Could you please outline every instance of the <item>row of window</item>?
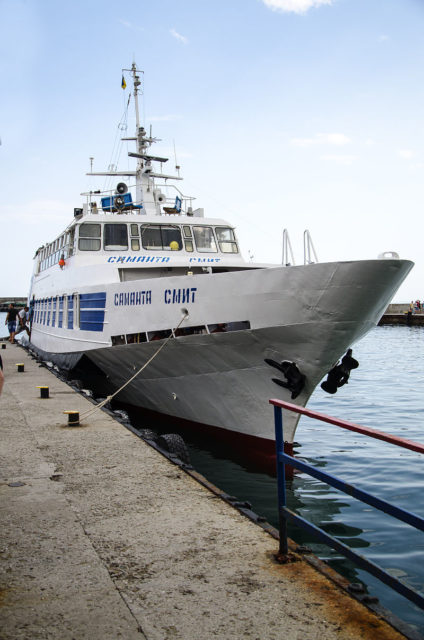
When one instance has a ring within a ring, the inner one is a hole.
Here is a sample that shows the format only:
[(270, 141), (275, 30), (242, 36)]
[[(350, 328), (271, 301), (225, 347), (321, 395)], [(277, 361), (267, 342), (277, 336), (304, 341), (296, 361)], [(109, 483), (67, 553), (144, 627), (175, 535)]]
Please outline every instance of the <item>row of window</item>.
[(95, 293), (66, 295), (51, 297), (34, 301), (34, 307), (33, 324), (69, 329), (79, 329), (87, 331), (103, 331), (104, 323), (106, 296), (106, 292), (99, 292)]
[(48, 326), (73, 329), (74, 328), (79, 328), (80, 324), (80, 315), (79, 294), (51, 297), (35, 301), (34, 308), (33, 323)]
[(98, 223), (82, 223), (79, 227), (79, 238), (78, 247), (80, 251), (99, 251), (102, 246), (102, 228), (103, 230), (103, 247), (104, 251), (123, 250), (139, 251), (141, 246), (144, 250), (179, 251), (184, 249), (188, 252), (215, 253), (219, 251), (225, 253), (237, 253), (238, 249), (233, 229), (229, 227), (214, 227), (202, 225), (186, 225), (144, 224), (106, 223), (102, 225)]
[[(78, 228), (78, 250), (83, 251), (99, 251), (102, 247), (106, 251), (138, 251), (142, 248), (146, 250), (179, 251), (206, 253), (238, 253), (238, 248), (233, 229), (229, 227), (214, 227), (202, 225), (180, 225), (121, 223), (82, 223)], [(42, 271), (73, 255), (74, 230), (65, 233), (53, 242), (37, 251), (39, 262), (38, 270)]]
[(43, 270), (55, 264), (58, 264), (61, 257), (66, 260), (73, 252), (73, 240), (74, 232), (72, 229), (71, 231), (64, 233), (53, 242), (38, 250), (36, 254), (39, 260), (39, 270)]
[[(78, 329), (92, 331), (103, 331), (106, 295), (104, 292), (92, 294), (76, 294), (51, 297), (34, 301), (34, 307), (33, 324), (68, 329)], [(112, 336), (112, 345), (129, 344), (166, 339), (172, 335), (176, 338), (183, 336), (226, 332), (250, 329), (250, 321), (233, 322), (180, 328), (176, 330), (158, 330)]]
[(175, 330), (170, 329), (119, 335), (112, 337), (112, 346), (127, 344), (141, 343), (165, 339), (171, 336), (177, 338), (182, 336), (195, 335), (203, 335), (213, 333), (223, 333), (233, 331), (237, 331), (250, 329), (250, 321), (234, 322), (186, 327)]

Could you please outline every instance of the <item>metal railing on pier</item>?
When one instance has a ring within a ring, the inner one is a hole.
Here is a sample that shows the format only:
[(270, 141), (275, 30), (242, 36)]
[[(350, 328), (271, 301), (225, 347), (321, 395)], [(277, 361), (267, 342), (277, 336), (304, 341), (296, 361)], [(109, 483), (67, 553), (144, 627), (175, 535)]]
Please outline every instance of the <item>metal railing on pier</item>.
[(352, 561), (362, 569), (368, 572), (419, 607), (424, 609), (424, 596), (410, 588), (377, 565), (313, 524), (287, 508), (286, 503), (285, 466), (287, 464), (342, 491), (347, 494), (394, 517), (419, 530), (424, 531), (424, 518), (396, 506), (337, 478), (289, 455), (284, 452), (283, 419), (282, 409), (297, 413), (401, 447), (424, 454), (424, 445), (416, 442), (395, 436), (350, 422), (336, 418), (286, 402), (271, 398), (270, 402), (274, 407), (277, 467), (278, 497), (280, 543), (279, 553), (283, 558), (288, 555), (287, 522), (289, 521), (299, 526)]

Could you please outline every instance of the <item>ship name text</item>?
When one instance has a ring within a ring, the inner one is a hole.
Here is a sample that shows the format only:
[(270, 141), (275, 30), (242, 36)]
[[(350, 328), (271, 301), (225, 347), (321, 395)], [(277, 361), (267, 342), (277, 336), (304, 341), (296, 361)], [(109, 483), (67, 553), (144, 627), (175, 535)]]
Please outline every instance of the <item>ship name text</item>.
[(151, 304), (152, 300), (152, 293), (150, 289), (146, 291), (137, 291), (122, 293), (115, 293), (114, 298), (114, 306), (127, 306), (140, 305)]
[[(138, 291), (115, 293), (114, 296), (114, 306), (129, 306), (148, 305), (152, 304), (152, 290), (147, 290), (145, 291)], [(195, 287), (187, 288), (165, 289), (163, 293), (163, 301), (167, 304), (182, 304), (195, 303), (197, 288)]]
[(183, 288), (179, 289), (166, 289), (164, 292), (164, 300), (166, 304), (194, 303), (195, 301), (195, 295), (197, 291), (197, 288)]
[(110, 256), (107, 260), (107, 262), (116, 264), (121, 263), (140, 262), (161, 263), (165, 263), (170, 261), (170, 257), (164, 256)]

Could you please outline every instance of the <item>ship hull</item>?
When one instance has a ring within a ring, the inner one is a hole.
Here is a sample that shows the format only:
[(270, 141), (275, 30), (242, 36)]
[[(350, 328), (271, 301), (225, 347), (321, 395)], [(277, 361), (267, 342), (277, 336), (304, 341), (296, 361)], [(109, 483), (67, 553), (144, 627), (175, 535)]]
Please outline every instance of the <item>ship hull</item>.
[[(274, 438), (273, 411), (268, 402), (271, 397), (293, 401), (291, 390), (284, 388), (274, 381), (286, 382), (284, 374), (269, 363), (294, 362), (305, 379), (305, 385), (293, 402), (304, 406), (319, 382), (351, 345), (376, 325), (392, 296), (412, 266), (411, 262), (396, 260), (374, 260), (358, 262), (332, 263), (289, 268), (263, 269), (247, 273), (224, 274), (216, 277), (200, 276), (189, 281), (196, 286), (198, 300), (204, 298), (204, 305), (186, 305), (194, 323), (227, 319), (249, 319), (252, 327), (248, 330), (185, 336), (169, 339), (161, 350), (162, 340), (133, 344), (81, 348), (72, 354), (76, 361), (83, 353), (103, 373), (108, 389), (117, 392), (116, 399), (123, 403), (169, 416), (177, 420), (238, 434), (258, 443), (272, 442)], [(284, 413), (284, 439), (291, 444), (294, 440), (298, 416)], [(72, 357), (69, 353), (43, 349), (50, 359), (60, 364)], [(169, 292), (173, 278), (156, 285)], [(180, 318), (180, 306), (174, 306), (173, 327)], [(119, 290), (115, 285), (108, 298), (115, 300)], [(125, 321), (131, 331), (133, 319), (127, 314)], [(110, 310), (110, 325), (117, 323)], [(162, 325), (166, 326), (171, 320), (161, 318)], [(151, 359), (149, 365), (127, 383)]]

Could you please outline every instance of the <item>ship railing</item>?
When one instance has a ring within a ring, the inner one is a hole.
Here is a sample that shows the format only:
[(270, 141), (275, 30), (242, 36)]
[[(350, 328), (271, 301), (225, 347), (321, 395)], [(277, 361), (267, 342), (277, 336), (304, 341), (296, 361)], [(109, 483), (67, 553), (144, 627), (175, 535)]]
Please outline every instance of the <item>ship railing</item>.
[(288, 465), (325, 483), (419, 530), (424, 532), (424, 519), (418, 515), (400, 508), (332, 475), (321, 470), (284, 452), (283, 417), (282, 409), (312, 418), (419, 453), (424, 453), (424, 445), (419, 443), (336, 418), (277, 399), (272, 399), (268, 402), (274, 406), (274, 411), (277, 469), (279, 528), (280, 539), (279, 546), (279, 555), (283, 562), (289, 560), (287, 522), (293, 523), (305, 530), (323, 543), (338, 551), (347, 558), (422, 609), (424, 609), (424, 596), (412, 589), (377, 565), (299, 515), (288, 509), (286, 502), (286, 487), (285, 466)]
[[(174, 190), (181, 201), (181, 213), (186, 213), (190, 214), (192, 211), (193, 203), (196, 198), (192, 196), (185, 195), (176, 185), (171, 183), (167, 184), (166, 182), (162, 184), (157, 182), (156, 186), (158, 189), (163, 188), (167, 190)], [(171, 204), (175, 202), (175, 196), (169, 196), (165, 195), (165, 204)]]

